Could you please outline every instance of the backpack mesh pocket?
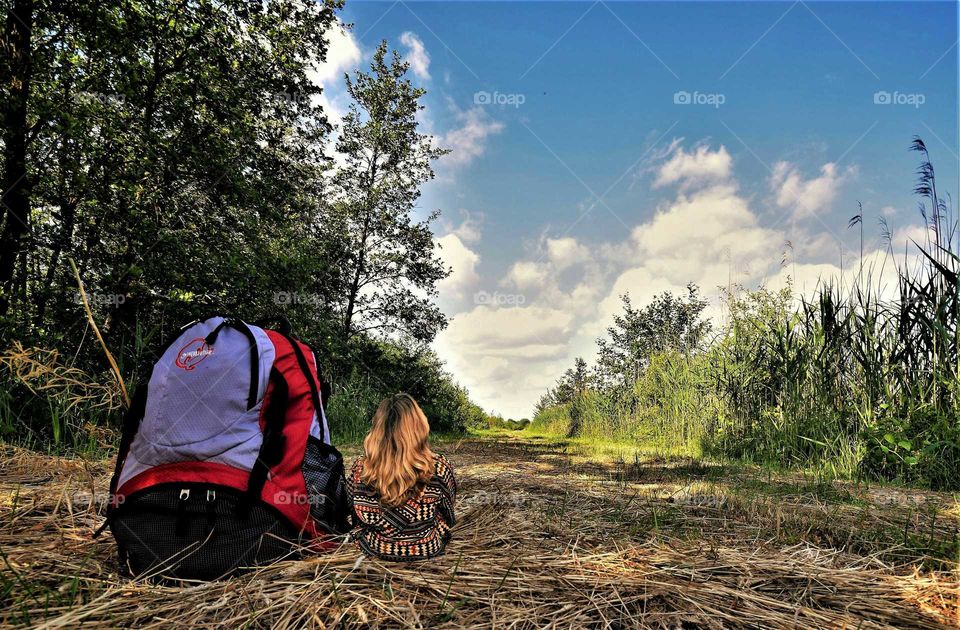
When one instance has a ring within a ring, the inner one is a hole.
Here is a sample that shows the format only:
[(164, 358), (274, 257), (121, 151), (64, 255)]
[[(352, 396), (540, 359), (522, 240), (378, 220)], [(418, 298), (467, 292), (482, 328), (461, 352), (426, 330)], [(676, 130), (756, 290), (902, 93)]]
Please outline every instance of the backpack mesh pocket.
[(309, 497), (311, 516), (319, 526), (333, 534), (346, 533), (351, 528), (347, 519), (349, 513), (344, 472), (343, 458), (337, 449), (310, 435), (306, 448), (302, 469)]

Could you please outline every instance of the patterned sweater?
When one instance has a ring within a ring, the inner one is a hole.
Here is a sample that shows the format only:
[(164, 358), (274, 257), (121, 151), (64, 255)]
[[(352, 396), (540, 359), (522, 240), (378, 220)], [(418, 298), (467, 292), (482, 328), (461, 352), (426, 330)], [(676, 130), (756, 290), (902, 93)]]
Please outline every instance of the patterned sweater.
[(455, 523), (454, 507), (457, 485), (452, 467), (442, 455), (434, 454), (434, 474), (431, 480), (418, 491), (414, 491), (405, 503), (395, 508), (381, 506), (378, 493), (360, 480), (365, 460), (363, 456), (356, 458), (347, 482), (353, 516), (354, 527), (350, 536), (363, 552), (387, 560), (404, 561), (426, 559), (441, 555), (451, 535), (450, 530)]

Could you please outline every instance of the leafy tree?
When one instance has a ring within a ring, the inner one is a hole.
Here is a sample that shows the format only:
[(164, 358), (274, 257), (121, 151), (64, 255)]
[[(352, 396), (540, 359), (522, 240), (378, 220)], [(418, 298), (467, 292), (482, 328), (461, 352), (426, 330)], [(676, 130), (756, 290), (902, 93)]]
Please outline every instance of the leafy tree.
[(559, 403), (556, 398), (556, 393), (554, 388), (548, 388), (540, 397), (534, 408), (534, 417), (536, 417), (542, 413), (555, 406)]
[(349, 337), (362, 332), (398, 332), (420, 341), (430, 341), (447, 321), (431, 299), (436, 295), (436, 283), (449, 273), (435, 253), (430, 223), (440, 214), (433, 211), (425, 220), (415, 221), (412, 215), (422, 184), (433, 178), (432, 162), (448, 152), (435, 146), (431, 137), (418, 132), (417, 114), (424, 106), (419, 102), (425, 91), (412, 85), (406, 74), (409, 66), (395, 51), (390, 55), (385, 41), (376, 49), (369, 72), (360, 72), (347, 79), (347, 90), (354, 101), (345, 117), (336, 148), (344, 162), (333, 178), (333, 217), (344, 247), (343, 266), (346, 282), (340, 299), (344, 336)]
[[(306, 246), (298, 233), (322, 209), (322, 142), (330, 127), (313, 98), (320, 90), (308, 78), (311, 66), (326, 56), (325, 34), (334, 17), (335, 3), (306, 3), (295, 0), (204, 2), (66, 2), (33, 1), (35, 19), (30, 42), (31, 78), (26, 129), (18, 116), (4, 115), (4, 138), (25, 134), (30, 234), (21, 247), (4, 250), (17, 261), (5, 295), (15, 304), (4, 325), (4, 339), (12, 333), (49, 345), (82, 339), (83, 326), (66, 257), (74, 258), (115, 348), (135, 339), (139, 330), (170, 318), (176, 323), (203, 312), (231, 310), (247, 315), (268, 311), (287, 268), (285, 257)], [(4, 111), (12, 111), (18, 80), (4, 84)], [(2, 176), (8, 180), (19, 173), (6, 162)], [(8, 216), (3, 229), (9, 234), (19, 222)]]
[(582, 393), (591, 386), (591, 376), (585, 360), (581, 357), (576, 357), (573, 368), (567, 370), (564, 374), (558, 381), (556, 387), (553, 391), (553, 404), (563, 404), (571, 402), (577, 395)]
[[(423, 92), (403, 77), (407, 66), (381, 46), (370, 74), (358, 74), (348, 86), (356, 101), (339, 138), (343, 168), (333, 168), (324, 147), (332, 129), (317, 97), (322, 90), (311, 81), (311, 69), (326, 58), (329, 32), (341, 0), (221, 0), (123, 0), (111, 1), (0, 0), (0, 188), (0, 351), (13, 342), (59, 350), (77, 367), (99, 377), (105, 365), (103, 353), (91, 343), (68, 258), (76, 262), (93, 309), (129, 385), (142, 377), (136, 368), (151, 365), (161, 342), (190, 318), (225, 311), (252, 321), (280, 312), (292, 320), (297, 334), (322, 352), (325, 371), (367, 401), (404, 389), (418, 396), (440, 428), (462, 428), (480, 413), (422, 344), (446, 323), (433, 302), (436, 281), (448, 273), (435, 256), (430, 222), (411, 219), (421, 184), (432, 177), (431, 161), (445, 153), (418, 131), (415, 118)], [(0, 372), (0, 398), (22, 400), (27, 433), (50, 423), (48, 402)], [(390, 337), (371, 333), (394, 330), (404, 334)], [(356, 415), (367, 423), (371, 408)]]
[(710, 329), (710, 321), (700, 318), (708, 302), (700, 297), (698, 287), (691, 283), (687, 288), (687, 295), (678, 297), (667, 291), (655, 297), (651, 303), (641, 308), (634, 308), (628, 294), (622, 296), (623, 314), (615, 316), (613, 326), (608, 328), (608, 338), (598, 340), (598, 373), (601, 381), (608, 387), (631, 387), (654, 354), (667, 350), (675, 350), (685, 354), (693, 353), (701, 347)]

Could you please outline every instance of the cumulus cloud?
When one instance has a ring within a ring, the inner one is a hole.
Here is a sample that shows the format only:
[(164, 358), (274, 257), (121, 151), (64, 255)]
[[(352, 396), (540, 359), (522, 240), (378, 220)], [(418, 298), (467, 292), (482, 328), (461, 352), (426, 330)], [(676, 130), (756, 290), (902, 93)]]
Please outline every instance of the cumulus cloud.
[(480, 279), (478, 268), (482, 257), (471, 247), (480, 240), (482, 214), (460, 210), (461, 223), (456, 224), (444, 218), (440, 223), (440, 234), (434, 241), (436, 254), (447, 268), (451, 269), (450, 275), (437, 283), (441, 306), (447, 309), (455, 307), (469, 293), (475, 289)]
[(671, 157), (659, 167), (653, 185), (654, 189), (679, 183), (684, 187), (695, 186), (729, 178), (731, 174), (732, 160), (725, 147), (721, 145), (718, 150), (712, 151), (706, 146), (701, 145), (690, 152), (685, 151), (682, 147), (676, 147)]
[(912, 224), (895, 229), (891, 235), (890, 243), (895, 252), (903, 251), (906, 248), (910, 247), (915, 243), (924, 247), (929, 237), (933, 239), (933, 235), (930, 231), (929, 227), (921, 224)]
[[(692, 193), (683, 192), (683, 185), (674, 199), (662, 205), (651, 219), (635, 227), (629, 239), (634, 253), (628, 258), (639, 262), (621, 269), (615, 276), (610, 290), (600, 303), (596, 315), (597, 323), (594, 327), (600, 329), (620, 310), (620, 296), (629, 292), (636, 303), (640, 304), (665, 291), (683, 293), (687, 284), (692, 282), (698, 285), (705, 296), (712, 299), (709, 315), (719, 317), (719, 289), (731, 284), (758, 282), (776, 266), (785, 237), (781, 231), (769, 229), (760, 225), (757, 214), (751, 209), (748, 199), (740, 193), (735, 182), (724, 181), (708, 185)], [(702, 158), (708, 162), (719, 160), (716, 154), (724, 152), (722, 148), (705, 154)]]
[[(504, 350), (518, 350), (519, 355), (526, 346), (552, 345), (568, 335), (574, 316), (564, 309), (538, 305), (515, 307), (493, 307), (485, 305), (479, 305), (472, 310), (455, 318), (449, 329), (457, 340), (466, 347), (498, 348)], [(509, 318), (510, 325), (504, 326), (505, 318)]]
[(677, 281), (688, 276), (706, 260), (727, 260), (743, 262), (769, 255), (771, 242), (779, 236), (759, 226), (757, 216), (751, 209), (746, 198), (740, 195), (734, 184), (720, 184), (703, 189), (691, 195), (681, 193), (671, 202), (658, 210), (652, 219), (636, 227), (630, 236), (646, 264), (656, 267), (659, 272)]
[(353, 36), (341, 23), (335, 23), (328, 32), (328, 48), (325, 62), (316, 65), (313, 70), (311, 78), (316, 84), (325, 86), (342, 83), (344, 74), (353, 71), (359, 66), (362, 59), (362, 53), (359, 45)]
[(455, 234), (465, 243), (475, 243), (480, 240), (481, 234), (481, 226), (485, 217), (483, 213), (479, 212), (473, 212), (463, 209), (459, 211), (461, 222), (455, 225), (443, 216), (440, 220), (443, 232)]
[(821, 286), (828, 285), (845, 290), (857, 285), (864, 289), (869, 287), (873, 295), (883, 300), (892, 300), (898, 297), (897, 266), (905, 264), (912, 266), (919, 260), (915, 252), (904, 258), (901, 251), (901, 255), (893, 255), (888, 251), (878, 248), (865, 252), (862, 261), (858, 255), (845, 260), (842, 268), (836, 264), (828, 262), (808, 262), (785, 266), (763, 284), (772, 291), (790, 286), (797, 302), (801, 298), (811, 298)]
[(480, 256), (468, 247), (459, 235), (455, 233), (450, 233), (434, 240), (438, 255), (445, 265), (451, 269), (451, 275), (437, 283), (437, 287), (442, 296), (453, 298), (462, 297), (468, 289), (476, 284), (479, 278), (477, 271), (477, 266), (480, 261)]
[(570, 268), (594, 262), (590, 249), (571, 237), (549, 238), (544, 236), (541, 240), (539, 257), (535, 260), (521, 260), (512, 265), (502, 283), (503, 285), (521, 290), (535, 290), (539, 292), (554, 291), (558, 290), (561, 273)]
[(518, 261), (510, 268), (505, 279), (505, 284), (516, 288), (520, 290), (535, 288), (541, 288), (547, 279), (549, 271), (546, 266), (534, 261)]
[[(314, 65), (309, 72), (310, 81), (324, 89), (316, 99), (316, 104), (322, 107), (329, 121), (338, 126), (349, 108), (350, 100), (345, 88), (344, 74), (358, 70), (363, 58), (363, 53), (352, 32), (346, 29), (341, 23), (337, 22), (329, 30), (327, 36), (329, 44), (325, 61)], [(328, 139), (327, 146), (331, 154), (336, 142), (336, 132)], [(339, 156), (334, 157), (341, 163)]]
[(547, 258), (557, 270), (562, 270), (574, 265), (587, 261), (590, 257), (589, 249), (579, 243), (573, 237), (565, 237), (556, 239), (546, 239)]
[(835, 163), (826, 163), (821, 167), (819, 176), (808, 179), (804, 179), (795, 165), (785, 161), (780, 161), (774, 165), (773, 172), (770, 178), (770, 185), (774, 193), (777, 205), (785, 209), (790, 209), (796, 219), (813, 216), (829, 209), (840, 187), (856, 171), (852, 167), (840, 172)]
[(472, 396), (488, 409), (518, 418), (532, 415), (531, 400), (535, 401), (563, 367), (570, 349), (568, 342), (575, 316), (562, 308), (553, 308), (541, 305), (506, 307), (479, 305), (469, 311), (454, 316), (450, 324), (437, 338), (434, 347), (452, 371), (470, 389)]
[[(555, 238), (543, 237), (533, 244), (533, 256), (514, 262), (501, 284), (525, 298), (521, 308), (478, 308), (456, 316), (450, 328), (444, 332), (438, 350), (445, 358), (460, 362), (454, 369), (478, 399), (509, 415), (530, 414), (533, 402), (552, 384), (576, 355), (593, 356), (595, 338), (603, 334), (613, 315), (621, 310), (620, 295), (630, 293), (639, 305), (663, 291), (684, 292), (689, 281), (699, 284), (708, 295), (732, 281), (759, 280), (778, 263), (783, 234), (763, 227), (732, 177), (731, 159), (725, 148), (698, 147), (688, 152), (677, 145), (654, 172), (657, 187), (673, 184), (677, 191), (621, 241), (590, 246), (570, 236)], [(492, 365), (508, 373), (509, 390), (493, 389), (479, 372)], [(510, 359), (505, 364), (493, 359)]]
[[(578, 348), (586, 354), (594, 339), (583, 337), (580, 324), (585, 315), (593, 312), (603, 283), (595, 280), (599, 266), (589, 248), (572, 237), (551, 238), (543, 237), (535, 245), (534, 258), (516, 261), (496, 290), (485, 290), (482, 294), (485, 299), (465, 312), (455, 315), (451, 324), (437, 339), (436, 349), (475, 397), (491, 410), (515, 417), (531, 415), (531, 405), (565, 367), (570, 352)], [(568, 288), (562, 280), (563, 274), (573, 274), (574, 284)]]
[(492, 135), (500, 133), (504, 128), (504, 124), (493, 119), (481, 105), (465, 110), (460, 110), (452, 101), (448, 101), (450, 107), (457, 122), (457, 126), (438, 137), (440, 146), (450, 149), (451, 153), (441, 160), (441, 165), (454, 168), (465, 166), (485, 153), (488, 139)]
[(430, 79), (429, 69), (430, 63), (430, 57), (423, 43), (415, 33), (408, 31), (401, 34), (400, 39), (401, 44), (407, 48), (405, 58), (414, 74), (418, 78), (425, 81)]

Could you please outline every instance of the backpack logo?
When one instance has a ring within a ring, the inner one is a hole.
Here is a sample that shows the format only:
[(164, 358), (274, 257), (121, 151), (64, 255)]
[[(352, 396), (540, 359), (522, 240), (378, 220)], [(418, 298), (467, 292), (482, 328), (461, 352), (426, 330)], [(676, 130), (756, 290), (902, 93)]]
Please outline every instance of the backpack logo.
[(204, 338), (199, 337), (190, 341), (184, 346), (180, 350), (177, 355), (175, 363), (176, 367), (183, 369), (187, 371), (192, 371), (198, 363), (214, 353), (214, 349), (206, 343)]

